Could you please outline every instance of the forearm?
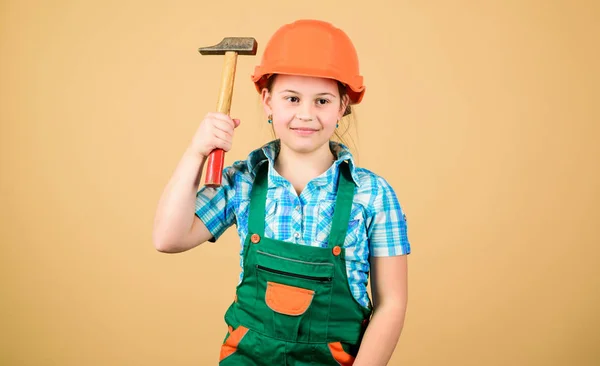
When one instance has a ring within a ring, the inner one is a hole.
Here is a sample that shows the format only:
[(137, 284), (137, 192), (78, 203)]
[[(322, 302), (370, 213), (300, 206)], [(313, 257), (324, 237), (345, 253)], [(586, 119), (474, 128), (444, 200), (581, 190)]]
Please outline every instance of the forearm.
[(381, 306), (375, 309), (373, 316), (361, 343), (360, 349), (355, 361), (354, 366), (370, 365), (369, 366), (387, 365), (391, 357), (399, 339), (404, 324), (405, 312), (405, 307), (401, 304), (387, 304), (387, 306)]
[(160, 198), (154, 220), (153, 237), (154, 244), (157, 249), (164, 251), (171, 251), (173, 247), (182, 242), (183, 238), (190, 232), (194, 219), (196, 195), (206, 157), (188, 148), (183, 155), (178, 164), (173, 174), (165, 188)]

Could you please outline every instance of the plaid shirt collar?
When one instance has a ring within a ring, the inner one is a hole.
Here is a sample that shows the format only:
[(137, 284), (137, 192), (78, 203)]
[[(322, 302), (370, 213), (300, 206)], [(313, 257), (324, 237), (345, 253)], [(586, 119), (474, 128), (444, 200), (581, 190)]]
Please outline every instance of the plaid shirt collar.
[[(269, 180), (269, 186), (286, 186), (290, 183), (278, 173), (273, 167), (277, 156), (280, 150), (280, 140), (276, 139), (251, 152), (248, 157), (247, 161), (249, 170), (253, 177), (256, 173), (256, 169), (265, 161), (269, 161), (270, 164), (268, 176)], [(346, 146), (340, 143), (331, 140), (329, 144), (332, 152), (336, 158), (333, 165), (325, 172), (311, 181), (313, 185), (323, 187), (329, 184), (333, 190), (332, 182), (337, 181), (337, 176), (339, 172), (339, 165), (347, 161), (349, 165), (351, 176), (358, 188), (359, 182), (355, 169), (355, 165), (352, 154)]]

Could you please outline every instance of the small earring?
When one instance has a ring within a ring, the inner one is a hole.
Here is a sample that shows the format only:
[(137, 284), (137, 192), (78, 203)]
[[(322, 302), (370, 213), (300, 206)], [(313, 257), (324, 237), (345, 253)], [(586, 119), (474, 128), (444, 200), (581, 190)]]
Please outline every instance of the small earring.
[(272, 122), (272, 115), (271, 113), (268, 117), (268, 123), (271, 124)]
[(336, 122), (336, 128), (340, 127), (339, 126), (339, 119), (337, 124)]

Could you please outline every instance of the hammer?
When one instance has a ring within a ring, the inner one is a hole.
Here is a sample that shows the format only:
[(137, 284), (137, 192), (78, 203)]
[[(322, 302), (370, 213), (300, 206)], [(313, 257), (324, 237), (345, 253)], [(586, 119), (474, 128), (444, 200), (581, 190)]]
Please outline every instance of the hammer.
[[(248, 37), (226, 37), (218, 44), (213, 46), (200, 48), (198, 50), (201, 55), (225, 55), (220, 88), (217, 105), (217, 112), (229, 115), (233, 90), (235, 73), (236, 69), (237, 55), (256, 55), (257, 49), (257, 42), (254, 38)], [(215, 149), (209, 155), (207, 162), (205, 185), (211, 187), (217, 187), (221, 186), (222, 180), (222, 171), (224, 167), (224, 151), (221, 149)]]

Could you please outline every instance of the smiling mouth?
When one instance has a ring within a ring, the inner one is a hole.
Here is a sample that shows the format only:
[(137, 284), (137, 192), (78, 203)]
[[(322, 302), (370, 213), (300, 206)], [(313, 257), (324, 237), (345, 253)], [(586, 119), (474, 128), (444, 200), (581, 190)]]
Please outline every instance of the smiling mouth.
[(291, 130), (302, 131), (311, 132), (315, 132), (319, 130), (317, 129), (307, 128), (303, 127), (297, 128), (290, 127)]

